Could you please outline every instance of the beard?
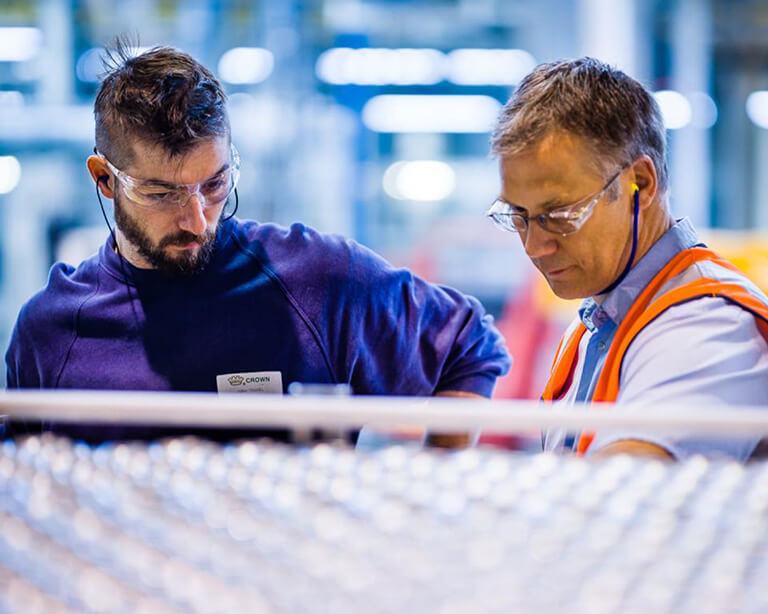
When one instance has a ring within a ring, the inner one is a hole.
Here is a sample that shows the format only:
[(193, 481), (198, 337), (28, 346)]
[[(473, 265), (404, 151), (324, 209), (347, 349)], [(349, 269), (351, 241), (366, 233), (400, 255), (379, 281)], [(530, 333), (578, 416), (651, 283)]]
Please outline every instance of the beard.
[[(123, 235), (143, 258), (155, 269), (171, 275), (177, 275), (188, 276), (201, 271), (209, 264), (214, 251), (215, 243), (221, 224), (221, 216), (217, 221), (216, 225), (200, 236), (186, 231), (181, 231), (165, 236), (158, 243), (153, 242), (139, 222), (128, 214), (120, 201), (119, 195), (115, 194), (114, 205), (114, 217), (116, 225)], [(167, 253), (165, 248), (176, 245), (187, 245), (193, 241), (201, 246), (196, 252), (184, 251), (177, 256), (172, 256)]]

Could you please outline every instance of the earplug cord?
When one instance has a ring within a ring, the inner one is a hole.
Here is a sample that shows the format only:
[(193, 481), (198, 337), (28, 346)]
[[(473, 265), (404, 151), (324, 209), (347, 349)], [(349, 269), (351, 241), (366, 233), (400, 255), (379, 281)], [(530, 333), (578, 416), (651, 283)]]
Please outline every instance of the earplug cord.
[(635, 258), (638, 239), (639, 200), (639, 187), (633, 183), (632, 188), (634, 191), (633, 229), (633, 236), (631, 252), (627, 263), (623, 271), (614, 282), (597, 294), (600, 295), (607, 294), (617, 287), (625, 278), (631, 269)]
[(110, 223), (106, 214), (100, 194), (100, 188), (99, 184), (103, 182), (106, 183), (108, 182), (108, 175), (102, 175), (98, 180), (96, 184), (96, 193), (97, 199), (99, 203), (101, 212), (105, 222), (109, 230), (115, 249), (119, 256), (121, 256), (117, 242), (114, 230)]

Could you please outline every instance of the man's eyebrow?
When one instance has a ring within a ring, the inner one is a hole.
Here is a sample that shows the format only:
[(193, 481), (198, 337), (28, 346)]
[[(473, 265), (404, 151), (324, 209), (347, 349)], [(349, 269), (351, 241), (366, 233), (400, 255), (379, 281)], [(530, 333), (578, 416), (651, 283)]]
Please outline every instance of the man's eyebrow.
[(173, 188), (176, 184), (156, 179), (149, 179), (147, 180), (140, 180), (143, 185), (148, 186)]
[[(149, 179), (140, 181), (145, 185), (149, 185), (159, 187), (163, 187), (172, 188), (180, 184), (173, 183), (158, 179)], [(225, 162), (219, 170), (209, 177), (199, 182), (194, 183), (205, 183), (215, 178), (223, 172), (230, 166), (229, 162)]]
[(528, 212), (531, 208), (535, 209), (544, 210), (549, 210), (563, 206), (564, 204), (560, 198), (554, 197), (556, 198), (549, 199), (540, 203), (535, 207), (527, 208), (521, 205), (519, 205), (511, 201), (504, 200), (509, 206), (515, 209), (522, 210)]
[(219, 169), (218, 171), (217, 171), (207, 179), (202, 182), (204, 182), (209, 181), (215, 178), (223, 172), (229, 168), (230, 164), (229, 162), (225, 162)]
[(556, 197), (557, 198), (550, 199), (539, 204), (538, 207), (542, 209), (549, 210), (560, 207), (568, 203), (564, 203), (561, 199)]

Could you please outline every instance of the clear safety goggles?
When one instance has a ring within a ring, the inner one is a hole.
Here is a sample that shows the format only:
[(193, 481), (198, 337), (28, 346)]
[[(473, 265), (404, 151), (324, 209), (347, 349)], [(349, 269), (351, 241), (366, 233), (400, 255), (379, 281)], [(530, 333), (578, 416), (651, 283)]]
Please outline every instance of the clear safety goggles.
[(598, 203), (612, 184), (626, 167), (623, 167), (610, 178), (600, 191), (572, 204), (556, 208), (547, 212), (532, 216), (517, 211), (515, 206), (502, 199), (497, 199), (485, 214), (501, 229), (510, 232), (524, 233), (528, 230), (531, 220), (535, 221), (540, 227), (551, 233), (565, 236), (577, 232), (590, 217), (594, 208)]
[(161, 210), (170, 210), (185, 206), (192, 195), (197, 195), (204, 208), (216, 205), (226, 200), (236, 187), (239, 179), (240, 171), (240, 160), (239, 155), (235, 147), (231, 144), (231, 155), (228, 164), (214, 176), (202, 182), (187, 184), (178, 184), (155, 181), (140, 180), (129, 175), (117, 168), (100, 152), (94, 150), (97, 155), (103, 159), (108, 168), (114, 175), (123, 187), (125, 194), (136, 206), (148, 209)]

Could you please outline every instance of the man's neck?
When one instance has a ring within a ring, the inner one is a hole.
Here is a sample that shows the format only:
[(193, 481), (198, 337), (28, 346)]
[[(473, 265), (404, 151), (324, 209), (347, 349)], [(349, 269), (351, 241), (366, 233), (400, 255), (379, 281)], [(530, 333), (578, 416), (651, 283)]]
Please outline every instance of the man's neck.
[[(674, 225), (674, 220), (669, 211), (669, 207), (666, 203), (659, 201), (653, 203), (650, 207), (640, 214), (637, 245), (631, 269), (635, 266), (659, 239)], [(622, 255), (622, 269), (625, 265), (632, 249), (632, 241), (631, 236)], [(591, 296), (598, 305), (606, 298), (605, 294)]]
[(674, 220), (670, 213), (668, 205), (664, 202), (653, 203), (645, 212), (640, 213), (640, 223), (638, 235), (638, 241), (635, 258), (632, 266), (634, 267), (637, 263), (666, 232), (674, 225)]

